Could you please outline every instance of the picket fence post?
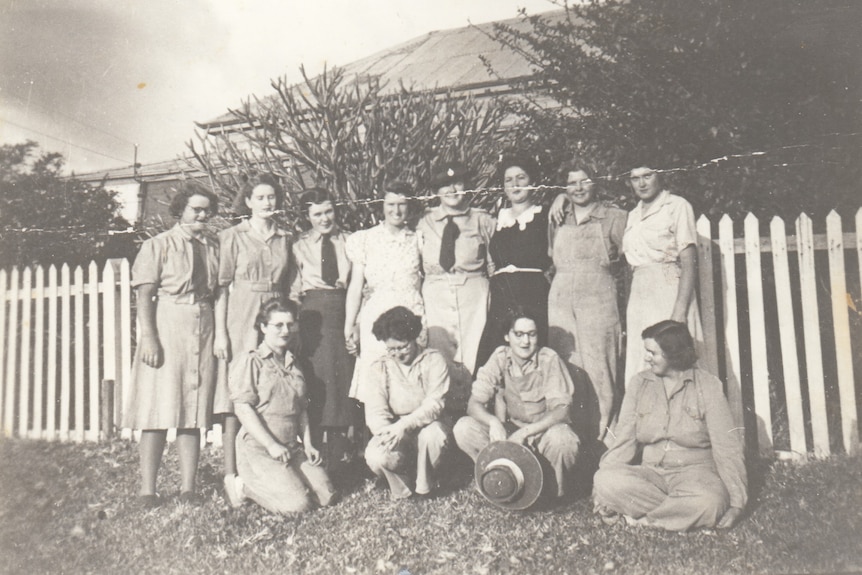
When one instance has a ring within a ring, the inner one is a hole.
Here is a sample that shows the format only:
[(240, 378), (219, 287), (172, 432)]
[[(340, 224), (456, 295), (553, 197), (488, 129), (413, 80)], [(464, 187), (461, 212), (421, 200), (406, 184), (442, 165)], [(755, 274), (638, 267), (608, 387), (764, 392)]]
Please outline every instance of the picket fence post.
[(18, 329), (19, 272), (17, 268), (13, 268), (10, 275), (10, 283), (8, 293), (9, 308), (8, 321), (8, 337), (5, 360), (6, 376), (4, 398), (4, 409), (3, 428), (5, 436), (10, 437), (14, 434), (14, 421), (16, 381), (16, 372), (18, 352)]
[(794, 457), (803, 458), (807, 457), (805, 426), (799, 369), (794, 311), (791, 292), (791, 280), (788, 259), (785, 222), (775, 215), (770, 222), (770, 234), (774, 267), (774, 281), (778, 314), (778, 326), (782, 359), (783, 375), (791, 452)]
[(696, 225), (698, 240), (697, 244), (698, 254), (699, 298), (707, 357), (703, 358), (703, 368), (718, 376), (718, 352), (716, 318), (715, 293), (711, 228), (711, 223), (703, 214), (698, 220)]
[[(3, 433), (8, 436), (6, 429), (6, 397), (7, 393), (6, 388), (9, 383), (6, 377), (5, 363), (6, 359), (6, 342), (7, 326), (6, 319), (7, 315), (6, 311), (7, 307), (7, 273), (5, 269), (0, 271), (0, 429), (3, 429)], [(15, 336), (10, 335), (10, 338)]]
[(23, 271), (22, 278), (21, 305), (22, 309), (20, 325), (21, 339), (21, 352), (18, 372), (20, 376), (19, 382), (18, 433), (19, 437), (27, 437), (30, 425), (29, 412), (30, 390), (30, 377), (32, 373), (30, 367), (31, 335), (32, 287), (32, 270), (27, 266)]
[(719, 222), (719, 244), (721, 259), (724, 323), (725, 357), (727, 395), (736, 426), (744, 427), (743, 403), (741, 391), (740, 350), (738, 324), (738, 310), (735, 265), (735, 256), (733, 232), (733, 222), (729, 216), (723, 215)]
[(848, 300), (851, 295), (847, 292), (844, 259), (844, 249), (841, 217), (833, 209), (826, 217), (832, 312), (837, 364), (842, 427), (842, 435), (845, 451), (850, 455), (858, 451), (857, 414), (848, 311)]
[(37, 439), (43, 436), (44, 377), (44, 363), (45, 359), (44, 350), (44, 321), (45, 293), (44, 270), (42, 266), (37, 266), (35, 272), (34, 299), (35, 297), (34, 364), (33, 417), (32, 429), (29, 436)]
[(765, 313), (759, 220), (754, 214), (749, 213), (744, 220), (744, 235), (749, 325), (752, 371), (752, 384), (757, 433), (758, 447), (761, 455), (771, 455), (773, 451), (773, 436), (770, 397), (770, 375), (768, 370)]

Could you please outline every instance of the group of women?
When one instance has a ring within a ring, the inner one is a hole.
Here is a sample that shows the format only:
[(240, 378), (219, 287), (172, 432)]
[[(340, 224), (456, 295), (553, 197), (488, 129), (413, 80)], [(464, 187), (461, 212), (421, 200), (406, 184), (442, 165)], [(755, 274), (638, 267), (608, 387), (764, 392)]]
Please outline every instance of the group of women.
[[(662, 319), (688, 328), (694, 350), (703, 341), (695, 295), (696, 255), (693, 210), (686, 200), (662, 188), (659, 173), (644, 165), (630, 171), (628, 183), (640, 202), (630, 214), (601, 201), (595, 177), (585, 165), (565, 165), (566, 192), (547, 207), (536, 192), (540, 166), (528, 155), (514, 154), (501, 157), (497, 174), (508, 203), (495, 218), (470, 205), (471, 174), (458, 162), (441, 165), (427, 186), (440, 201), (411, 226), (413, 187), (392, 181), (381, 193), (382, 222), (350, 235), (338, 229), (333, 201), (324, 189), (309, 190), (299, 198), (311, 229), (295, 240), (273, 220), (285, 199), (276, 181), (263, 178), (250, 183), (244, 193), (250, 217), (214, 238), (206, 233), (207, 219), (217, 211), (217, 199), (206, 189), (190, 185), (175, 197), (171, 209), (179, 224), (144, 243), (133, 267), (133, 283), (138, 289), (140, 331), (130, 403), (125, 426), (141, 430), (141, 503), (157, 506), (156, 478), (168, 428), (176, 428), (182, 482), (180, 499), (193, 501), (201, 427), (210, 425), (214, 414), (224, 424), (225, 490), (233, 505), (249, 496), (273, 511), (296, 511), (333, 502), (337, 497), (321, 461), (350, 457), (352, 430), (363, 427), (356, 410), (367, 395), (368, 369), (388, 349), (371, 331), (377, 317), (401, 305), (424, 320), (419, 343), (443, 353), (452, 379), (446, 403), (453, 416), (464, 412), (473, 376), (503, 341), (503, 325), (511, 309), (528, 308), (536, 318), (540, 345), (547, 345), (590, 381), (598, 412), (590, 433), (611, 446), (615, 464), (633, 464), (620, 458), (611, 429), (627, 430), (626, 441), (645, 441), (638, 426), (643, 413), (631, 402), (645, 394), (628, 391), (621, 410), (618, 369), (622, 361), (624, 317), (628, 334), (624, 381), (642, 384), (650, 379), (634, 375), (648, 368), (663, 382), (671, 372), (656, 373), (654, 359), (666, 349), (645, 350), (637, 337)], [(711, 404), (700, 401), (691, 413), (708, 435), (698, 446), (707, 450), (716, 427)], [(614, 498), (597, 489), (597, 508), (605, 517), (632, 512), (614, 508)], [(626, 261), (632, 270), (626, 315), (619, 312), (620, 288), (627, 284)], [(275, 494), (265, 479), (277, 467), (288, 487)], [(683, 387), (694, 363), (673, 367)], [(708, 381), (711, 400), (717, 397), (713, 380)], [(318, 450), (326, 442), (327, 458)]]

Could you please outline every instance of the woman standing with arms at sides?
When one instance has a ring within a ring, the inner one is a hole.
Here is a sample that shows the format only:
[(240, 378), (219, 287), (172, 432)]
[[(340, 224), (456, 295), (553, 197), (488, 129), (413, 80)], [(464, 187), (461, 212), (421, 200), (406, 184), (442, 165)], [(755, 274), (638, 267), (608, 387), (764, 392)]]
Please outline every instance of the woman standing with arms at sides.
[(440, 205), (427, 210), (417, 226), (420, 241), (424, 274), (422, 293), (425, 302), (429, 346), (441, 352), (448, 362), (450, 375), (459, 391), (454, 398), (465, 410), (476, 362), (479, 343), (486, 322), (489, 293), (488, 272), (494, 269), (487, 252), (495, 227), (495, 220), (486, 211), (469, 207), (469, 199), (464, 193), (467, 180), (467, 169), (459, 163), (450, 162), (442, 165), (431, 181), (431, 186), (440, 200)]
[[(372, 332), (372, 325), (382, 313), (398, 305), (403, 305), (420, 317), (424, 317), (424, 306), (420, 291), (421, 281), (421, 262), (417, 234), (408, 227), (410, 201), (414, 194), (412, 187), (408, 184), (396, 181), (386, 185), (382, 195), (383, 222), (373, 227), (353, 233), (346, 242), (346, 252), (353, 266), (347, 293), (344, 332), (347, 349), (358, 356), (349, 396), (363, 402), (365, 390), (365, 372), (376, 359), (387, 353), (385, 345), (376, 339)], [(363, 303), (363, 289), (368, 297)]]
[(344, 335), (346, 292), (351, 270), (351, 265), (345, 250), (347, 235), (338, 228), (335, 209), (330, 192), (321, 188), (312, 188), (300, 195), (300, 204), (312, 228), (301, 235), (292, 248), (297, 273), (291, 287), (290, 299), (301, 302), (299, 321), (302, 354), (308, 358), (310, 364), (305, 374), (309, 387), (309, 417), (316, 446), (321, 446), (324, 432), (326, 436), (326, 458), (330, 471), (334, 463), (352, 456), (348, 438), (348, 429), (361, 422), (356, 402), (348, 396), (355, 360), (346, 349)]
[(560, 170), (566, 175), (566, 204), (561, 224), (550, 226), (550, 249), (556, 273), (551, 284), (549, 298), (549, 344), (563, 359), (585, 371), (590, 380), (598, 401), (598, 441), (604, 439), (613, 415), (618, 362), (620, 357), (621, 329), (617, 295), (617, 283), (626, 217), (626, 211), (608, 205), (599, 200), (594, 178), (590, 170), (580, 165), (571, 164)]
[(495, 233), (490, 243), (489, 250), (495, 271), (490, 280), (490, 304), (487, 321), (480, 344), (476, 365), (483, 366), (497, 347), (504, 344), (504, 325), (508, 314), (519, 306), (528, 308), (536, 317), (540, 346), (547, 345), (547, 315), (549, 283), (545, 274), (552, 263), (548, 253), (548, 212), (543, 206), (536, 204), (532, 188), (539, 182), (539, 168), (537, 162), (528, 156), (517, 154), (503, 157), (498, 168), (499, 179), (510, 205), (499, 212)]
[[(640, 201), (628, 215), (623, 241), (623, 252), (633, 272), (626, 319), (627, 333), (631, 336), (627, 343), (625, 374), (626, 387), (635, 374), (646, 369), (644, 350), (636, 338), (645, 328), (668, 318), (686, 324), (695, 342), (696, 351), (701, 359), (706, 357), (703, 334), (695, 292), (697, 273), (696, 231), (694, 213), (688, 201), (663, 189), (659, 174), (649, 166), (640, 166), (631, 170), (627, 183)], [(715, 366), (704, 365), (706, 370), (715, 373)]]
[(283, 193), (273, 176), (261, 175), (250, 180), (244, 189), (245, 204), (250, 211), (250, 217), (220, 233), (221, 252), (219, 262), (218, 282), (222, 289), (216, 304), (216, 325), (215, 354), (219, 361), (219, 373), (213, 412), (223, 423), (224, 474), (226, 478), (234, 476), (237, 470), (235, 444), (239, 423), (234, 414), (227, 383), (230, 360), (257, 347), (257, 332), (253, 323), (263, 302), (285, 295), (289, 287), (289, 274), (292, 270), (289, 233), (278, 226), (273, 217), (283, 204)]
[(177, 428), (176, 445), (179, 458), (181, 481), (180, 502), (196, 502), (195, 483), (200, 446), (200, 429), (210, 425), (216, 369), (213, 347), (214, 325), (213, 301), (217, 286), (219, 247), (215, 238), (206, 232), (208, 218), (217, 212), (218, 200), (210, 191), (196, 184), (188, 183), (171, 201), (170, 211), (179, 221), (174, 227), (144, 242), (132, 268), (132, 285), (137, 287), (138, 339), (124, 427), (141, 430), (140, 449), (141, 480), (140, 503), (145, 508), (157, 507), (161, 502), (156, 490), (156, 482), (169, 428)]
[(226, 477), (225, 487), (231, 506), (239, 507), (245, 497), (249, 497), (268, 510), (282, 514), (308, 511), (316, 505), (327, 506), (337, 501), (337, 494), (323, 466), (320, 453), (314, 444), (309, 427), (305, 379), (289, 349), (296, 332), (297, 306), (291, 301), (271, 300), (264, 303), (254, 323), (264, 337), (259, 346), (238, 356), (231, 367), (230, 380), (231, 395), (242, 429), (237, 441), (238, 476)]

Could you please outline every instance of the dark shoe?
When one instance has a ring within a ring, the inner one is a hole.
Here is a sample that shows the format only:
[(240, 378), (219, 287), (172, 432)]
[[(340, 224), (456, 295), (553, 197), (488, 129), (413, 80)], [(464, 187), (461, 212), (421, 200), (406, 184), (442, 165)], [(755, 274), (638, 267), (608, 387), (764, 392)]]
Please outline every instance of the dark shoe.
[(160, 507), (162, 502), (160, 497), (156, 494), (140, 495), (137, 500), (140, 508), (147, 510), (154, 509)]

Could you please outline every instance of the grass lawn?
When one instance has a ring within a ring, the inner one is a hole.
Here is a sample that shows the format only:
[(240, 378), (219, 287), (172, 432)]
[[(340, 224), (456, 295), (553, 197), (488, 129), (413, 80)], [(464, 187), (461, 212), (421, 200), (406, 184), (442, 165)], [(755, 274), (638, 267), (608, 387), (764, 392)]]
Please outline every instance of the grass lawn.
[(501, 511), (483, 502), (463, 473), (448, 492), (434, 499), (391, 503), (385, 489), (370, 489), (372, 483), (357, 476), (344, 485), (345, 499), (334, 507), (295, 517), (272, 516), (251, 503), (235, 511), (221, 500), (220, 450), (209, 448), (203, 451), (199, 477), (204, 503), (196, 507), (176, 503), (178, 485), (175, 452), (169, 448), (159, 485), (167, 503), (157, 510), (143, 511), (135, 503), (138, 470), (136, 445), (123, 441), (83, 445), (0, 439), (0, 573), (256, 573), (397, 574), (405, 570), (411, 574), (579, 573), (813, 573), (862, 571), (862, 458), (839, 457), (807, 464), (760, 463), (752, 473), (752, 501), (749, 513), (738, 527), (728, 532), (664, 533), (618, 524), (608, 528), (594, 517), (585, 490), (562, 505), (522, 513)]

